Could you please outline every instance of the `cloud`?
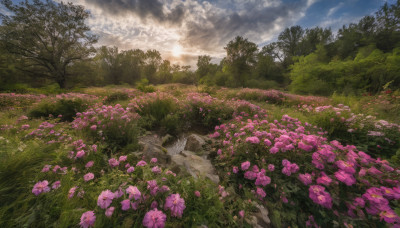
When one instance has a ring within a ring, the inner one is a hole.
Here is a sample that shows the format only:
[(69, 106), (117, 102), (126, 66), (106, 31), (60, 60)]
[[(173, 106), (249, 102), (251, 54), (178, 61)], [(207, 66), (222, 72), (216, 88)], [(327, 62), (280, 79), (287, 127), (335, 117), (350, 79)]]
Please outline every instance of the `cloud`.
[(339, 9), (344, 5), (344, 2), (342, 2), (337, 5), (337, 6), (330, 8), (327, 14), (327, 17), (330, 17), (332, 15)]
[[(275, 38), (278, 33), (287, 26), (290, 26), (306, 14), (306, 10), (318, 0), (302, 0), (287, 2), (280, 0), (254, 0), (248, 1), (236, 0), (124, 0), (71, 0), (72, 2), (82, 5), (91, 12), (91, 18), (87, 21), (92, 31), (100, 35), (99, 45), (117, 46), (122, 50), (139, 48), (143, 50), (150, 49), (158, 49), (166, 58), (184, 64), (192, 64), (198, 55), (206, 54), (219, 59), (225, 55), (224, 46), (236, 36), (242, 36), (258, 44), (262, 44)], [(181, 59), (171, 58), (170, 51), (177, 45), (183, 46), (183, 54)]]
[(184, 16), (184, 11), (181, 4), (178, 5), (173, 8), (169, 8), (164, 4), (158, 0), (86, 0), (86, 3), (96, 6), (102, 9), (103, 11), (112, 15), (126, 16), (126, 14), (132, 13), (138, 16), (145, 21), (149, 18), (153, 19), (160, 23), (168, 22), (173, 24), (177, 24), (181, 23)]

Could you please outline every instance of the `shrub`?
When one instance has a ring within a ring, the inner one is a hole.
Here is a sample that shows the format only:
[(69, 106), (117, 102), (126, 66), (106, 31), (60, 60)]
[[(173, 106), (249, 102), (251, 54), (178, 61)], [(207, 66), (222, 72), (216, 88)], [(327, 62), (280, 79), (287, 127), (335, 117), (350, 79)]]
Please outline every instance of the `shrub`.
[[(309, 224), (324, 227), (346, 224), (363, 227), (370, 226), (383, 226), (387, 224), (397, 224), (400, 219), (394, 211), (397, 205), (396, 201), (391, 199), (400, 199), (398, 186), (399, 171), (391, 167), (388, 162), (380, 159), (375, 159), (351, 145), (344, 146), (337, 141), (328, 142), (326, 138), (319, 136), (313, 126), (284, 115), (281, 121), (271, 123), (261, 118), (238, 118), (228, 123), (216, 127), (216, 132), (211, 136), (217, 139), (218, 151), (214, 155), (224, 183), (231, 183), (237, 193), (244, 198), (255, 199), (262, 204), (268, 207), (271, 215), (272, 226), (276, 227), (291, 226), (305, 226)], [(373, 200), (378, 197), (380, 204)]]
[(108, 104), (111, 103), (118, 101), (122, 101), (127, 100), (129, 99), (129, 95), (127, 93), (121, 92), (115, 92), (106, 97), (105, 102), (106, 103)]
[(76, 99), (72, 100), (68, 99), (61, 99), (56, 101), (43, 101), (29, 111), (28, 116), (34, 118), (39, 118), (44, 117), (46, 118), (50, 116), (59, 117), (63, 121), (72, 121), (75, 116), (77, 112), (81, 112), (87, 108), (87, 106), (82, 99)]

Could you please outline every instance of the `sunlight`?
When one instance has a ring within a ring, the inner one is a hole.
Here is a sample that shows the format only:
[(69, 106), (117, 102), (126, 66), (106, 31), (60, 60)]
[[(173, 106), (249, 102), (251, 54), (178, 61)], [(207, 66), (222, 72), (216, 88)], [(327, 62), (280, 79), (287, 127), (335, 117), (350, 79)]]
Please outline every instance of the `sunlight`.
[(182, 53), (182, 46), (180, 45), (175, 45), (172, 50), (172, 55), (175, 57), (180, 57), (180, 56)]

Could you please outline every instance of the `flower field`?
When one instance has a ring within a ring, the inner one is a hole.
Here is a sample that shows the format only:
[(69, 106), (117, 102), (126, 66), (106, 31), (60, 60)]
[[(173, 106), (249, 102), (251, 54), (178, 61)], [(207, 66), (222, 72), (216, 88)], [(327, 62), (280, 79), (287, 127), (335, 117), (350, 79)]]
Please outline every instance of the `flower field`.
[[(365, 97), (355, 103), (349, 99), (292, 95), (277, 90), (241, 89), (220, 89), (200, 88), (173, 84), (156, 87), (156, 92), (145, 93), (131, 88), (89, 88), (73, 93), (53, 95), (0, 94), (0, 202), (0, 227), (254, 227), (400, 227), (400, 126), (398, 120), (400, 97), (392, 94), (383, 94), (373, 97)], [(195, 132), (205, 139), (200, 153), (192, 150), (190, 157), (208, 160), (215, 170), (217, 181), (188, 169), (189, 164), (179, 165), (165, 147), (183, 135)], [(166, 138), (173, 138), (158, 145), (144, 142), (143, 137)]]

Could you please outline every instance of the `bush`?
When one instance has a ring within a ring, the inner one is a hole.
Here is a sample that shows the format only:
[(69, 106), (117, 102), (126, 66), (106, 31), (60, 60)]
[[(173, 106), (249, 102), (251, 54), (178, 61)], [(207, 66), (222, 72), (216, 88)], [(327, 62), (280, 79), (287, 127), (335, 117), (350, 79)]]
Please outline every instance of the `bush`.
[(72, 121), (75, 116), (77, 112), (81, 112), (85, 110), (87, 106), (82, 99), (72, 99), (74, 100), (66, 99), (62, 99), (55, 101), (43, 101), (34, 107), (29, 111), (28, 116), (33, 118), (37, 118), (53, 116), (55, 117), (62, 116), (59, 118), (63, 121)]
[(251, 79), (246, 82), (246, 86), (250, 88), (267, 89), (275, 89), (279, 87), (279, 85), (276, 81), (268, 80), (263, 80)]
[(105, 103), (109, 104), (117, 101), (122, 101), (127, 100), (129, 99), (129, 95), (127, 93), (121, 92), (115, 92), (111, 94), (105, 99)]
[(145, 78), (144, 78), (138, 82), (136, 88), (141, 91), (145, 93), (152, 93), (156, 91), (157, 90), (153, 87), (155, 86), (149, 85), (149, 81)]

